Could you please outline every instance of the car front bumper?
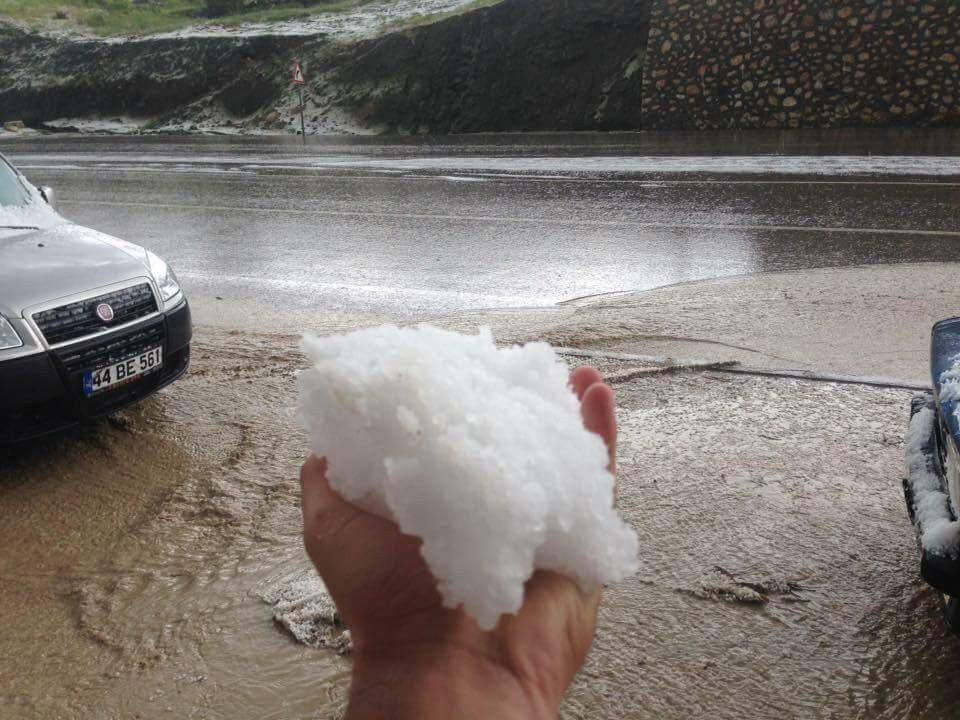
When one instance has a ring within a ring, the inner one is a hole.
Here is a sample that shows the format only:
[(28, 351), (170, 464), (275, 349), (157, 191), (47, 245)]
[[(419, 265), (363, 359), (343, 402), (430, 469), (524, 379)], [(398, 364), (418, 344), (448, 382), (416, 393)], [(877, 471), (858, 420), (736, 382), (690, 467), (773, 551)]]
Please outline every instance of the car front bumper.
[[(0, 445), (15, 443), (59, 430), (106, 415), (145, 398), (182, 376), (189, 366), (192, 325), (189, 304), (185, 301), (163, 314), (117, 332), (60, 348), (0, 362)], [(148, 345), (162, 344), (164, 361), (161, 369), (124, 386), (89, 397), (85, 396), (82, 389), (83, 373), (119, 358), (132, 356)]]
[[(921, 539), (923, 530), (917, 511), (917, 500), (912, 469), (908, 466), (908, 475), (902, 482), (908, 512), (917, 532), (920, 551), (920, 573), (923, 580), (937, 590), (942, 601), (946, 623), (953, 633), (960, 636), (960, 557), (956, 553), (928, 552)], [(911, 422), (920, 410), (935, 413), (929, 435), (921, 438), (922, 442), (921, 452), (924, 460), (923, 464), (938, 483), (944, 499), (949, 492), (949, 484), (944, 460), (946, 453), (942, 451), (946, 435), (944, 419), (932, 394), (925, 393), (912, 399), (911, 406)], [(951, 508), (952, 519), (956, 519)]]

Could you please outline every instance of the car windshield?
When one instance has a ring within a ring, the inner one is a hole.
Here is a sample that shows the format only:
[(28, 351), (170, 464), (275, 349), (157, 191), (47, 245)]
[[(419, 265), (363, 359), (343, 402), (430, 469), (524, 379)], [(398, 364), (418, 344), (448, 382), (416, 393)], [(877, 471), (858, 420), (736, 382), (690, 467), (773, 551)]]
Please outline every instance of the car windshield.
[(24, 206), (30, 202), (30, 197), (17, 174), (6, 162), (0, 159), (0, 207)]

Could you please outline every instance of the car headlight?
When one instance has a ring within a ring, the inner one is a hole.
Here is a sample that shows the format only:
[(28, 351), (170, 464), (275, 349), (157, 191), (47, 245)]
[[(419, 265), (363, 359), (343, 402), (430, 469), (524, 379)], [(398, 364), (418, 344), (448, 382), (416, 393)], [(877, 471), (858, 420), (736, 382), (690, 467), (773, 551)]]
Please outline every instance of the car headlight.
[(23, 343), (20, 337), (8, 320), (4, 317), (0, 315), (0, 350), (3, 350), (22, 347)]
[(167, 302), (181, 292), (181, 288), (178, 280), (175, 274), (165, 261), (158, 256), (148, 250), (147, 255), (149, 262), (150, 270), (159, 289), (164, 302)]

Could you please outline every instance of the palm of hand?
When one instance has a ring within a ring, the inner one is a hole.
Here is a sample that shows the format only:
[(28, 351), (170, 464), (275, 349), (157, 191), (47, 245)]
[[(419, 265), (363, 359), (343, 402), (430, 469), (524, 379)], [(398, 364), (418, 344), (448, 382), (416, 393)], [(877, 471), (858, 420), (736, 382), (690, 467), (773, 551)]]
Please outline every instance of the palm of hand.
[[(444, 608), (434, 579), (420, 553), (420, 540), (402, 534), (395, 524), (359, 509), (336, 495), (326, 480), (326, 460), (310, 457), (301, 471), (305, 546), (353, 635), (357, 667), (438, 662), (447, 666), (462, 657), (485, 664), (510, 677), (524, 698), (550, 715), (585, 658), (593, 637), (600, 592), (583, 593), (573, 581), (554, 573), (540, 571), (527, 583), (524, 604), (517, 616), (504, 616), (493, 631), (483, 632), (463, 611)], [(612, 392), (593, 368), (582, 368), (571, 376), (571, 384), (580, 398), (585, 427), (601, 435), (610, 449), (612, 469), (616, 434)]]

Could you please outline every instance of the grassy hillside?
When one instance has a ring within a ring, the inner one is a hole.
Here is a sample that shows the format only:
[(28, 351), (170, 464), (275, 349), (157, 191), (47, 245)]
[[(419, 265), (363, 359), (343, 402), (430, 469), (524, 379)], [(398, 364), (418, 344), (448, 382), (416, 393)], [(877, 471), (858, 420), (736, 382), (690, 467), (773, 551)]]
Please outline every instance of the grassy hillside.
[(250, 21), (279, 20), (316, 15), (323, 12), (339, 12), (361, 5), (371, 0), (0, 0), (0, 17), (6, 17), (25, 22), (36, 28), (69, 30), (80, 28), (105, 36), (125, 34), (141, 34), (166, 31), (214, 19), (221, 24), (234, 24)]

